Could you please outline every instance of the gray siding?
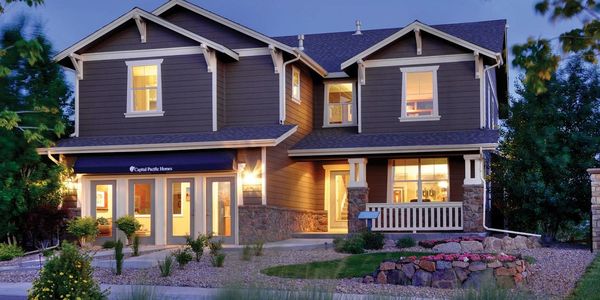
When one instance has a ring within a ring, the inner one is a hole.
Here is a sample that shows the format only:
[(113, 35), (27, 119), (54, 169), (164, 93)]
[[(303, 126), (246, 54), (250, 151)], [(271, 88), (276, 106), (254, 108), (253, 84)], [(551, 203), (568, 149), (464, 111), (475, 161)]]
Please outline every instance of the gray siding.
[(205, 60), (202, 55), (186, 55), (165, 57), (162, 66), (162, 93), (164, 116), (160, 117), (149, 117), (125, 118), (127, 99), (127, 67), (124, 60), (117, 60), (86, 62), (84, 66), (84, 79), (80, 81), (80, 105), (79, 109), (80, 127), (80, 136), (99, 136), (204, 132), (212, 130), (211, 91), (211, 74), (207, 72)]
[(399, 67), (366, 68), (366, 84), (362, 88), (362, 125), (363, 133), (419, 132), (434, 131), (449, 131), (479, 128), (480, 97), (479, 88), (479, 80), (474, 77), (474, 62), (440, 63), (438, 73), (438, 99), (439, 113), (442, 118), (438, 121), (400, 122), (398, 118), (401, 114), (402, 75)]
[(269, 124), (277, 124), (279, 119), (279, 75), (275, 74), (271, 57), (267, 55), (261, 56), (241, 57), (238, 62), (228, 63), (225, 67), (226, 81), (225, 104), (225, 111), (226, 125), (231, 126), (262, 125)]
[(184, 28), (210, 40), (221, 44), (232, 49), (243, 48), (266, 47), (266, 44), (244, 34), (195, 13), (187, 10), (176, 5), (175, 7), (160, 15), (161, 17), (172, 23)]
[(96, 41), (77, 53), (102, 52), (114, 51), (135, 50), (176, 47), (198, 46), (198, 42), (181, 35), (171, 30), (151, 22), (147, 20), (147, 38), (146, 43), (141, 43), (139, 31), (134, 21), (130, 20), (104, 37)]
[[(416, 42), (414, 33), (409, 33), (369, 56), (366, 60), (377, 59), (384, 59), (408, 57), (413, 57), (417, 56), (416, 51)], [(467, 53), (472, 53), (472, 51), (427, 33), (421, 31), (422, 45), (422, 56), (445, 55)]]
[(217, 84), (217, 128), (223, 128), (226, 124), (226, 103), (225, 99), (226, 95), (226, 64), (219, 60), (218, 59)]

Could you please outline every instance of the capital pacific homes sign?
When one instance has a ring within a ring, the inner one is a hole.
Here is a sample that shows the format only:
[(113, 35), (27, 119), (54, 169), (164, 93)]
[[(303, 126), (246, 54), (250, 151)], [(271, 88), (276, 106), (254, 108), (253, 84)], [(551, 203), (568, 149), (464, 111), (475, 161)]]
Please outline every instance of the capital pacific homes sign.
[(145, 173), (166, 172), (170, 172), (174, 171), (174, 167), (156, 166), (146, 166), (142, 167), (134, 166), (130, 166), (129, 171), (131, 173)]

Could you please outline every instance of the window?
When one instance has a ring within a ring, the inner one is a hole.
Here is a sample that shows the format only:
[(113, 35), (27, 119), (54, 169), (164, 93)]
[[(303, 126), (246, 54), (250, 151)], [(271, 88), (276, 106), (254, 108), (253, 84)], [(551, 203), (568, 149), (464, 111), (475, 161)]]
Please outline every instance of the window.
[(142, 237), (148, 237), (152, 236), (153, 218), (153, 203), (155, 199), (155, 184), (153, 179), (137, 179), (135, 180), (129, 180), (129, 214), (133, 215), (136, 220), (141, 224), (141, 228), (135, 234)]
[(355, 106), (354, 82), (337, 82), (335, 83), (326, 83), (325, 88), (325, 120), (324, 127), (335, 126), (346, 126), (356, 124), (354, 112)]
[(126, 117), (160, 116), (164, 115), (162, 107), (161, 72), (161, 64), (163, 60), (146, 60), (142, 61), (130, 61), (126, 62), (128, 69), (128, 92)]
[(299, 69), (293, 66), (292, 69), (292, 99), (297, 102), (299, 103), (301, 98), (300, 99), (301, 85), (301, 74)]
[(429, 66), (425, 67), (421, 67), (401, 68), (403, 85), (402, 88), (402, 105), (400, 121), (426, 121), (439, 120), (440, 118), (438, 111), (437, 78), (437, 74), (438, 66)]
[(435, 202), (441, 202), (448, 201), (449, 189), (449, 171), (447, 158), (424, 158), (422, 159), (401, 159), (393, 160), (391, 167), (390, 178), (390, 185), (391, 196), (388, 202), (395, 203)]

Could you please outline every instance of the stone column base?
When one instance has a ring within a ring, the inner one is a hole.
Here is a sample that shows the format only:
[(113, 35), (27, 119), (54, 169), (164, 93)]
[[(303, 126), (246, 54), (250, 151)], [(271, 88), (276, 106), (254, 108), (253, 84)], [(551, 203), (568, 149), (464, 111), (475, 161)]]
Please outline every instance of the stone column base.
[(594, 252), (600, 251), (600, 204), (592, 204), (591, 206), (592, 224), (591, 222), (592, 230), (592, 248)]
[(464, 190), (463, 199), (463, 230), (466, 232), (484, 232), (485, 230), (483, 226), (483, 213), (484, 215), (483, 206), (484, 192), (483, 185), (463, 185)]
[(358, 220), (358, 216), (360, 212), (366, 210), (366, 203), (368, 203), (368, 197), (369, 187), (348, 187), (348, 233), (356, 233), (366, 229), (366, 225), (364, 220)]

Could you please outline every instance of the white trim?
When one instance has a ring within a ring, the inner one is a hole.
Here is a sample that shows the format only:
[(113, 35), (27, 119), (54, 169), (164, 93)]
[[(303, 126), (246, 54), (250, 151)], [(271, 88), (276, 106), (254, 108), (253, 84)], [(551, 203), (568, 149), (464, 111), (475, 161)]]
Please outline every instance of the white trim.
[(348, 182), (348, 187), (369, 187), (366, 179), (366, 166), (368, 161), (367, 158), (349, 158), (348, 161), (350, 173), (349, 184)]
[(83, 78), (84, 75), (83, 70), (83, 61), (81, 57), (81, 56), (74, 54), (70, 54), (69, 57), (74, 67), (75, 72), (78, 80), (84, 79)]
[(479, 76), (480, 102), (480, 128), (485, 128), (486, 126), (486, 116), (485, 109), (486, 105), (485, 88), (485, 76), (482, 74), (484, 73), (483, 58), (478, 58), (477, 67), (479, 75), (480, 73), (483, 76)]
[(342, 78), (347, 78), (351, 77), (346, 73), (344, 72), (331, 72), (327, 74), (328, 75), (324, 77), (327, 79)]
[[(141, 117), (152, 117), (163, 116), (164, 114), (162, 103), (162, 89), (161, 66), (163, 59), (157, 59), (155, 60), (142, 60), (126, 61), (125, 63), (127, 66), (127, 100), (126, 111), (124, 114), (126, 118)], [(133, 90), (133, 82), (132, 67), (137, 66), (151, 66), (153, 65), (157, 66), (157, 89), (156, 87), (157, 97), (156, 110), (148, 111), (135, 111), (134, 108), (133, 97), (134, 99)]]
[[(438, 88), (437, 71), (440, 67), (436, 65), (436, 66), (411, 67), (405, 68), (399, 68), (402, 73), (402, 82), (401, 115), (399, 118), (399, 122), (424, 121), (436, 121), (440, 120), (438, 98)], [(407, 74), (414, 72), (432, 72), (433, 90), (433, 110), (431, 116), (425, 116), (411, 117), (407, 116), (407, 111), (406, 107), (407, 105), (406, 94)]]
[(328, 223), (327, 221), (328, 227), (328, 232), (331, 232), (331, 192), (331, 181), (330, 179), (332, 171), (349, 171), (349, 164), (334, 164), (332, 165), (321, 165), (325, 171), (324, 194), (325, 192), (324, 203), (324, 208), (327, 212), (328, 218), (327, 217)]
[(431, 64), (451, 63), (455, 62), (474, 61), (475, 59), (472, 54), (450, 54), (448, 55), (427, 56), (417, 57), (398, 58), (384, 59), (368, 60), (363, 63), (366, 68), (386, 67), (395, 66), (403, 66)]
[(456, 37), (429, 26), (418, 21), (415, 21), (401, 29), (392, 35), (351, 58), (345, 61), (341, 65), (341, 69), (345, 69), (351, 65), (389, 44), (394, 41), (410, 32), (412, 32), (416, 29), (427, 32), (434, 35), (474, 51), (477, 51), (486, 56), (496, 59), (499, 54)]
[(356, 107), (357, 105), (357, 117), (358, 133), (362, 133), (362, 85), (366, 84), (366, 77), (365, 79), (366, 71), (364, 66), (365, 65), (361, 63), (357, 66), (359, 67), (358, 78), (356, 102), (357, 102)]
[(135, 15), (134, 18), (137, 27), (140, 34), (140, 42), (142, 43), (146, 43), (147, 39), (147, 28), (146, 23), (139, 15)]
[(261, 150), (261, 201), (262, 205), (267, 205), (267, 154), (266, 147), (262, 147)]
[[(301, 78), (302, 74), (299, 68), (292, 64), (291, 90), (291, 100), (299, 104), (301, 103), (301, 92), (302, 82)], [(297, 95), (294, 95), (294, 88), (295, 86), (294, 81), (294, 77), (297, 73), (298, 77), (298, 91)]]
[(74, 104), (74, 133), (70, 136), (73, 137), (78, 137), (79, 135), (79, 82), (80, 80), (76, 73), (75, 79)]
[(274, 46), (270, 45), (269, 45), (268, 49), (268, 53), (271, 57), (273, 63), (274, 69), (274, 74), (278, 74), (282, 73), (283, 65), (284, 67), (283, 60), (283, 55), (280, 50), (279, 52)]
[(299, 54), (297, 57), (283, 63), (281, 68), (281, 72), (279, 74), (279, 124), (285, 124), (286, 117), (287, 95), (287, 79), (286, 75), (287, 71), (286, 69), (289, 64), (302, 59), (300, 57)]
[(270, 49), (267, 47), (260, 47), (256, 48), (246, 48), (234, 49), (234, 51), (238, 53), (239, 57), (259, 56), (270, 55)]
[[(450, 172), (450, 164), (449, 159), (446, 155), (442, 157), (418, 157), (406, 158), (409, 159), (416, 159), (418, 164), (417, 165), (417, 179), (407, 180), (399, 180), (399, 182), (412, 182), (417, 183), (417, 204), (444, 203), (451, 202), (450, 195), (450, 189), (451, 189), (449, 176)], [(439, 159), (445, 159), (446, 163), (448, 178), (446, 179), (448, 182), (448, 187), (446, 188), (447, 198), (445, 201), (422, 202), (423, 194), (422, 190), (423, 186), (423, 181), (429, 181), (422, 179), (422, 165), (421, 161), (428, 158)], [(388, 159), (388, 174), (387, 197), (386, 202), (387, 204), (402, 205), (406, 205), (415, 204), (410, 202), (408, 203), (393, 203), (393, 187), (395, 182), (394, 177), (393, 168), (397, 160), (402, 160), (402, 158), (398, 158), (396, 159)]]
[(135, 8), (108, 24), (98, 30), (70, 47), (64, 50), (54, 57), (55, 62), (63, 59), (120, 26), (129, 20), (136, 17), (142, 17), (155, 23), (187, 37), (200, 43), (205, 44), (216, 50), (225, 54), (236, 60), (239, 60), (239, 55), (232, 50), (224, 46), (209, 40), (171, 23), (165, 20), (138, 8)]
[(422, 55), (422, 42), (421, 33), (419, 28), (415, 28), (414, 31), (415, 35), (416, 47), (416, 54), (418, 55)]
[(449, 152), (464, 151), (479, 151), (480, 149), (487, 150), (495, 150), (497, 146), (497, 143), (486, 143), (484, 144), (440, 145), (399, 146), (373, 147), (340, 148), (307, 149), (288, 150), (288, 156), (324, 156), (347, 155), (381, 154), (405, 153), (424, 152), (440, 152), (445, 151)]
[(80, 55), (82, 61), (99, 61), (106, 60), (129, 59), (133, 59), (155, 57), (162, 57), (184, 55), (192, 55), (203, 54), (203, 50), (198, 46), (188, 46), (184, 47), (160, 48), (150, 49), (134, 50), (118, 51), (102, 52), (88, 53)]
[[(357, 116), (356, 110), (357, 102), (356, 89), (355, 84), (356, 86), (356, 81), (352, 80), (345, 80), (341, 81), (324, 81), (324, 89), (323, 124), (323, 128), (336, 127), (349, 127), (356, 126), (357, 122)], [(328, 114), (329, 106), (329, 86), (336, 84), (348, 84), (349, 82), (352, 86), (352, 101), (351, 101), (353, 117), (351, 122), (347, 122), (345, 124), (343, 119), (341, 124), (329, 124), (329, 112)]]
[(40, 154), (47, 154), (49, 150), (54, 154), (103, 153), (120, 152), (141, 152), (164, 151), (193, 150), (204, 149), (227, 148), (265, 147), (273, 147), (277, 145), (297, 131), (297, 125), (283, 135), (276, 139), (237, 140), (227, 141), (194, 142), (184, 143), (145, 144), (127, 145), (93, 146), (69, 147), (39, 148), (36, 150)]

